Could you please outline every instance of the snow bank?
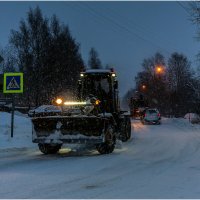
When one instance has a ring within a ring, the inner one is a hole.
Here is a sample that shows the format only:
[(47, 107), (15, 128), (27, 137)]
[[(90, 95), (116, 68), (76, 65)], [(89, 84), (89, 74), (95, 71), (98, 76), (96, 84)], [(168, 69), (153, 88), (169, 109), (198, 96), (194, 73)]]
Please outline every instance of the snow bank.
[(32, 147), (36, 145), (32, 143), (32, 131), (31, 120), (25, 115), (19, 115), (19, 113), (15, 113), (18, 114), (14, 116), (14, 136), (15, 137), (11, 138), (11, 114), (9, 113), (4, 112), (0, 112), (0, 150), (5, 149), (13, 148), (17, 148)]
[(194, 113), (187, 113), (184, 117), (184, 119), (188, 119), (188, 121), (190, 121), (192, 123), (199, 123), (200, 122), (200, 118), (198, 114)]

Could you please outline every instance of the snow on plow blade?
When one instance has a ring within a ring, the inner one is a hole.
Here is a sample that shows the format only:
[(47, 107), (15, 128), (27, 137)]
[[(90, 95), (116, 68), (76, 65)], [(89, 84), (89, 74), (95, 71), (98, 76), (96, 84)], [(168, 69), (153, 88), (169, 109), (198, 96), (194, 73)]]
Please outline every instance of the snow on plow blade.
[(38, 117), (32, 118), (33, 128), (33, 142), (38, 143), (97, 143), (102, 143), (104, 139), (103, 135), (105, 124), (108, 119), (94, 116), (58, 116), (52, 116), (48, 117)]

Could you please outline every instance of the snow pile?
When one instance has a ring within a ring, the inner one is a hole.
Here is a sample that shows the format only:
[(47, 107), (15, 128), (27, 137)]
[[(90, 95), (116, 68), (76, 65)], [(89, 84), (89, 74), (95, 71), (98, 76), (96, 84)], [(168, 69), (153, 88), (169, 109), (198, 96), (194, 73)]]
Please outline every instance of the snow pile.
[(36, 145), (32, 143), (32, 127), (30, 118), (26, 117), (26, 115), (23, 116), (22, 114), (20, 117), (19, 113), (15, 113), (18, 114), (14, 116), (14, 131), (13, 138), (11, 138), (11, 114), (9, 113), (4, 112), (0, 112), (0, 149), (18, 148), (31, 147), (35, 146)]
[(200, 118), (198, 114), (194, 113), (187, 113), (184, 117), (184, 119), (186, 119), (192, 123), (199, 123), (200, 122)]
[(60, 113), (61, 111), (59, 107), (60, 106), (48, 105), (44, 105), (40, 106), (36, 108), (29, 111), (28, 114), (29, 116), (33, 116), (34, 113), (37, 113), (35, 114), (39, 113), (43, 113), (43, 112), (47, 113), (48, 111), (48, 113), (52, 112), (56, 113), (54, 112)]

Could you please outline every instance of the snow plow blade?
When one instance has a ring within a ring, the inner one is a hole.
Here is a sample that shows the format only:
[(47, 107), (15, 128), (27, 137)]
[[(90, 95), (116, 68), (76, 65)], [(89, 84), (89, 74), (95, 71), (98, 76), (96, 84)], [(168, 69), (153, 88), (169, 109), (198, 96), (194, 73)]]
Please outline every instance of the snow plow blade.
[(94, 144), (102, 143), (104, 139), (103, 135), (105, 125), (108, 120), (107, 118), (98, 117), (94, 116), (81, 116), (83, 117), (77, 116), (50, 116), (48, 117), (38, 117), (32, 118), (33, 128), (33, 142), (38, 143), (96, 143)]

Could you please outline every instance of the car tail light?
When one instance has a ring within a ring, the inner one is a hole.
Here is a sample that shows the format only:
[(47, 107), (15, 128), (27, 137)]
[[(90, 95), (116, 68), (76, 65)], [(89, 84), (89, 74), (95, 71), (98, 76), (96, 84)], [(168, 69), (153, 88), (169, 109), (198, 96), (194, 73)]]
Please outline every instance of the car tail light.
[(158, 115), (159, 118), (161, 116), (159, 112)]

